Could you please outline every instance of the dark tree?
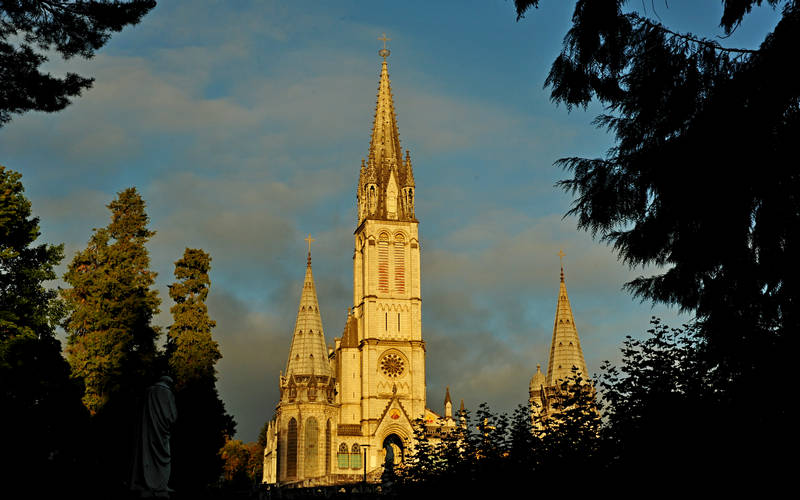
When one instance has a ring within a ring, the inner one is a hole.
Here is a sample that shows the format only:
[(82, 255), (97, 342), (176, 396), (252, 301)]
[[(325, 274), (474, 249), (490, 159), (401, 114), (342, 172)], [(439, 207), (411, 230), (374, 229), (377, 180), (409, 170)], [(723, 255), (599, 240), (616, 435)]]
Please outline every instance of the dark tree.
[[(599, 158), (565, 158), (557, 162), (573, 175), (558, 184), (576, 197), (570, 214), (577, 216), (579, 226), (612, 245), (621, 260), (632, 267), (653, 265), (664, 271), (657, 275), (640, 277), (625, 285), (639, 299), (674, 305), (696, 315), (707, 367), (717, 377), (715, 387), (737, 403), (728, 410), (734, 413), (748, 412), (754, 394), (771, 403), (753, 416), (755, 426), (769, 432), (789, 425), (788, 404), (781, 385), (764, 382), (793, 379), (792, 337), (800, 327), (800, 274), (796, 257), (800, 250), (800, 180), (795, 148), (800, 132), (800, 80), (786, 69), (796, 65), (800, 34), (800, 3), (790, 0), (726, 0), (719, 24), (726, 35), (733, 31), (754, 6), (766, 3), (783, 13), (773, 31), (754, 49), (722, 47), (719, 42), (685, 33), (625, 8), (622, 0), (579, 0), (576, 5), (570, 30), (546, 80), (554, 102), (583, 107), (596, 98), (607, 110), (595, 122), (615, 134), (616, 144)], [(515, 0), (518, 17), (538, 1)], [(781, 439), (772, 434), (766, 441)]]
[(70, 72), (62, 79), (40, 71), (40, 66), (47, 61), (46, 51), (56, 51), (66, 59), (76, 56), (89, 58), (108, 41), (112, 33), (121, 31), (125, 26), (135, 24), (156, 5), (156, 0), (92, 0), (70, 1), (44, 0), (1, 0), (0, 5), (0, 128), (11, 119), (11, 115), (24, 113), (31, 110), (49, 112), (59, 111), (71, 103), (70, 98), (79, 96), (82, 91), (91, 87), (93, 80)]
[(222, 473), (223, 461), (220, 452), (229, 437), (234, 436), (235, 422), (227, 412), (216, 388), (216, 363), (221, 357), (218, 343), (212, 338), (211, 331), (217, 324), (209, 318), (205, 302), (211, 285), (209, 276), (211, 256), (202, 250), (187, 248), (182, 258), (175, 263), (176, 283), (169, 286), (169, 293), (175, 304), (171, 309), (173, 323), (169, 328), (166, 357), (171, 371), (176, 381), (176, 401), (178, 409), (178, 417), (172, 437), (173, 464), (171, 484), (178, 491), (199, 491), (216, 482)]
[(93, 459), (84, 466), (93, 472), (90, 483), (85, 484), (88, 494), (115, 496), (121, 495), (130, 476), (130, 466), (138, 416), (144, 390), (157, 379), (158, 354), (155, 343), (159, 330), (150, 323), (160, 303), (157, 291), (153, 289), (156, 273), (149, 271), (149, 256), (145, 244), (154, 233), (147, 228), (148, 219), (144, 202), (134, 187), (120, 192), (108, 206), (111, 212), (111, 222), (107, 227), (95, 229), (86, 249), (76, 253), (63, 279), (71, 287), (62, 290), (62, 296), (68, 307), (68, 314), (63, 324), (68, 336), (67, 355), (73, 376), (84, 384), (83, 402), (92, 415), (91, 434), (85, 437), (85, 447)]
[(557, 392), (550, 395), (550, 408), (547, 415), (535, 413), (532, 424), (533, 437), (531, 445), (533, 469), (537, 475), (558, 484), (568, 481), (576, 474), (580, 474), (584, 481), (598, 481), (598, 465), (602, 463), (601, 416), (594, 384), (583, 380), (574, 368), (575, 372), (568, 380), (562, 382)]
[[(63, 258), (63, 245), (33, 244), (40, 234), (38, 218), (31, 215), (31, 203), (25, 198), (20, 174), (0, 166), (0, 409), (0, 426), (3, 430), (4, 444), (8, 452), (2, 472), (4, 488), (9, 491), (37, 477), (48, 477), (57, 484), (76, 471), (78, 440), (85, 426), (87, 414), (80, 403), (80, 387), (69, 379), (69, 366), (62, 356), (60, 343), (55, 337), (55, 328), (63, 314), (63, 308), (55, 290), (46, 288), (45, 283), (56, 278), (54, 268)], [(47, 485), (43, 485), (39, 491), (45, 491)]]

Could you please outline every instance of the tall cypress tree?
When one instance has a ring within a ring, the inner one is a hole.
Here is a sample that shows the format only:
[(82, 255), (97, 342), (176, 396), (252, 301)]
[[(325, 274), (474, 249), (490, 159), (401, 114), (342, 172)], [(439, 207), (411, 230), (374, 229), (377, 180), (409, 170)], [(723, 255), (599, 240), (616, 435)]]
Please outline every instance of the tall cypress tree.
[(68, 333), (68, 356), (74, 376), (83, 380), (85, 385), (84, 404), (94, 415), (117, 393), (137, 392), (150, 381), (156, 355), (155, 340), (159, 331), (149, 323), (161, 304), (156, 291), (151, 289), (157, 273), (149, 271), (149, 256), (145, 244), (155, 233), (147, 228), (148, 219), (144, 202), (134, 187), (121, 192), (108, 206), (111, 211), (111, 223), (105, 228), (95, 229), (86, 249), (76, 254), (63, 279), (72, 287), (61, 291), (70, 311), (64, 325)]
[(217, 323), (210, 319), (205, 301), (208, 295), (210, 284), (209, 276), (211, 256), (202, 250), (187, 248), (182, 258), (175, 263), (176, 283), (169, 286), (169, 293), (175, 304), (171, 309), (173, 323), (169, 328), (167, 348), (167, 357), (170, 369), (176, 380), (176, 400), (178, 408), (178, 417), (172, 439), (173, 466), (171, 483), (175, 489), (186, 491), (198, 490), (217, 480), (222, 470), (222, 462), (219, 453), (225, 442), (226, 438), (233, 435), (235, 424), (232, 417), (226, 413), (224, 405), (217, 392), (215, 363), (222, 357), (218, 345), (212, 337), (211, 332)]
[[(74, 436), (80, 432), (86, 416), (80, 402), (80, 388), (69, 379), (69, 366), (62, 356), (60, 343), (55, 337), (55, 328), (62, 315), (62, 306), (54, 290), (45, 288), (44, 283), (56, 278), (54, 268), (63, 258), (63, 245), (33, 244), (39, 236), (39, 219), (32, 216), (31, 203), (25, 196), (20, 174), (0, 165), (0, 410), (0, 426), (3, 430), (4, 446), (13, 453), (13, 460), (7, 460), (2, 470), (4, 490), (9, 491), (35, 477), (49, 477), (56, 483), (74, 471), (76, 445)], [(39, 485), (40, 493), (47, 485)]]

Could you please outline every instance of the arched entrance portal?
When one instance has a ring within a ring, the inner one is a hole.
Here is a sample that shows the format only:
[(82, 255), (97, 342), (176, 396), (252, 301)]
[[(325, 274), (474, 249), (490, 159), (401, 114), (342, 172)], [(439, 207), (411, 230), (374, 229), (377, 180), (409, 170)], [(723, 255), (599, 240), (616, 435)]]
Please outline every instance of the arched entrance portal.
[(404, 447), (403, 440), (396, 434), (390, 434), (383, 440), (383, 447), (385, 454), (385, 467), (388, 469), (392, 469), (403, 462), (404, 456)]

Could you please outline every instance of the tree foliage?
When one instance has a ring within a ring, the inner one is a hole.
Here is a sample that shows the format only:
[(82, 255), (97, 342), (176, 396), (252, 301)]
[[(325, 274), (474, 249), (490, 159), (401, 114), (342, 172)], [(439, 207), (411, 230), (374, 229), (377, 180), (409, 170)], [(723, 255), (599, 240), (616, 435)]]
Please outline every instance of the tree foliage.
[[(785, 383), (794, 379), (793, 336), (800, 326), (800, 281), (796, 257), (800, 248), (800, 177), (795, 152), (800, 129), (800, 79), (786, 71), (796, 63), (800, 42), (800, 3), (795, 0), (724, 0), (719, 26), (729, 36), (755, 6), (766, 4), (781, 11), (777, 24), (757, 48), (735, 48), (667, 26), (634, 11), (638, 4), (621, 0), (578, 0), (563, 46), (546, 79), (553, 100), (570, 108), (598, 100), (606, 110), (595, 121), (614, 135), (615, 146), (598, 158), (563, 158), (558, 163), (573, 175), (558, 184), (576, 197), (569, 214), (577, 216), (579, 226), (612, 245), (621, 260), (632, 267), (653, 265), (664, 272), (631, 280), (625, 287), (642, 300), (675, 305), (698, 320), (686, 329), (672, 331), (656, 322), (647, 341), (627, 340), (620, 369), (607, 367), (608, 428), (617, 459), (608, 463), (630, 473), (654, 476), (679, 464), (687, 470), (706, 470), (706, 478), (779, 471), (783, 433), (793, 425)], [(518, 20), (538, 0), (516, 0)], [(760, 457), (755, 463), (744, 457)]]
[[(572, 26), (546, 80), (554, 102), (583, 107), (596, 98), (607, 110), (595, 122), (613, 132), (617, 144), (602, 158), (565, 158), (558, 162), (574, 175), (558, 184), (576, 196), (572, 211), (581, 226), (613, 245), (622, 261), (632, 266), (664, 265), (665, 273), (636, 279), (625, 286), (641, 299), (675, 305), (697, 314), (709, 339), (707, 346), (731, 373), (746, 373), (753, 364), (752, 352), (786, 337), (800, 326), (798, 300), (800, 294), (796, 258), (800, 244), (800, 182), (795, 155), (796, 138), (800, 132), (800, 81), (785, 72), (794, 63), (800, 39), (800, 7), (796, 1), (768, 0), (769, 5), (782, 8), (782, 18), (756, 50), (725, 48), (716, 41), (677, 32), (637, 13), (623, 11), (625, 1), (613, 0), (577, 1)], [(728, 35), (759, 0), (726, 0), (720, 24)], [(539, 2), (516, 0), (518, 16)]]
[(125, 26), (138, 23), (156, 4), (155, 0), (91, 0), (69, 1), (41, 0), (3, 0), (0, 4), (0, 128), (11, 119), (11, 115), (33, 110), (49, 112), (59, 111), (70, 103), (70, 98), (78, 96), (92, 85), (93, 79), (68, 72), (62, 79), (40, 71), (40, 66), (48, 60), (46, 52), (55, 51), (66, 59), (76, 56), (89, 58), (108, 41), (112, 33), (121, 31)]
[(54, 268), (63, 258), (63, 245), (33, 244), (39, 236), (39, 219), (32, 216), (31, 204), (25, 196), (20, 174), (0, 166), (0, 409), (0, 428), (4, 429), (5, 445), (11, 454), (3, 471), (5, 488), (10, 491), (14, 486), (41, 474), (56, 480), (74, 472), (78, 453), (76, 437), (86, 424), (86, 416), (80, 403), (80, 388), (70, 380), (68, 365), (62, 356), (60, 343), (55, 337), (55, 328), (63, 313), (63, 309), (55, 291), (44, 286), (46, 282), (56, 278)]
[[(422, 421), (416, 422), (414, 446), (398, 473), (397, 491), (400, 497), (444, 495), (476, 497), (517, 493), (530, 489), (533, 483), (537, 494), (563, 492), (565, 482), (578, 475), (590, 485), (601, 460), (601, 423), (591, 386), (579, 380), (573, 380), (562, 387), (562, 397), (548, 418), (532, 414), (530, 406), (520, 405), (511, 416), (493, 413), (486, 403), (481, 404), (473, 420), (467, 410), (458, 416), (454, 426), (440, 428), (428, 426)], [(583, 485), (570, 485), (570, 492), (584, 491)]]
[(169, 367), (176, 380), (176, 400), (179, 416), (172, 436), (173, 450), (172, 486), (178, 491), (200, 490), (214, 484), (221, 474), (224, 460), (219, 453), (228, 438), (234, 434), (235, 422), (227, 412), (216, 388), (216, 376), (215, 363), (222, 357), (218, 345), (210, 333), (216, 324), (210, 317), (205, 303), (211, 284), (209, 276), (211, 256), (200, 249), (186, 248), (183, 257), (175, 263), (176, 282), (169, 286), (169, 293), (175, 304), (171, 309), (173, 324), (169, 327), (166, 356)]
[(263, 465), (263, 450), (257, 442), (249, 443), (245, 443), (240, 440), (235, 440), (231, 439), (226, 441), (224, 445), (219, 452), (224, 464), (222, 477), (224, 482), (227, 487), (235, 489), (246, 489), (260, 483), (261, 478), (260, 473), (260, 469)]
[(175, 304), (170, 310), (173, 316), (173, 324), (169, 327), (168, 352), (170, 369), (176, 377), (176, 389), (180, 390), (193, 382), (206, 383), (216, 381), (215, 363), (221, 358), (218, 343), (212, 339), (211, 330), (216, 326), (216, 322), (210, 319), (205, 301), (210, 287), (209, 275), (211, 256), (200, 249), (187, 248), (182, 259), (175, 262), (175, 276), (178, 281), (169, 286), (169, 294)]
[(156, 274), (149, 270), (149, 256), (145, 244), (155, 233), (147, 228), (148, 217), (145, 211), (145, 203), (134, 187), (118, 192), (118, 197), (107, 206), (111, 212), (111, 222), (107, 227), (95, 229), (86, 249), (77, 253), (63, 278), (71, 287), (61, 291), (70, 310), (63, 325), (69, 336), (67, 351), (73, 375), (83, 381), (85, 386), (84, 403), (94, 415), (117, 393), (139, 394), (152, 379), (157, 354), (155, 344), (159, 331), (150, 323), (160, 304), (157, 291), (152, 289)]
[[(776, 429), (768, 428), (758, 414), (770, 412), (769, 405), (781, 402), (759, 400), (760, 393), (753, 394), (750, 411), (741, 411), (737, 398), (732, 397), (727, 383), (704, 355), (703, 336), (698, 322), (672, 329), (654, 317), (644, 338), (626, 338), (619, 364), (605, 363), (599, 377), (590, 384), (576, 376), (562, 384), (559, 391), (549, 394), (550, 411), (536, 412), (526, 405), (518, 407), (510, 418), (495, 414), (482, 404), (474, 421), (467, 416), (454, 428), (435, 436), (423, 424), (417, 427), (415, 447), (399, 473), (398, 496), (442, 494), (476, 496), (518, 492), (532, 488), (537, 495), (590, 493), (609, 488), (629, 492), (683, 490), (688, 483), (701, 488), (712, 487), (719, 492), (762, 482), (766, 476), (779, 483), (790, 476), (791, 460), (775, 452), (776, 442), (791, 426), (788, 420)], [(778, 441), (777, 447), (786, 446), (785, 441)]]

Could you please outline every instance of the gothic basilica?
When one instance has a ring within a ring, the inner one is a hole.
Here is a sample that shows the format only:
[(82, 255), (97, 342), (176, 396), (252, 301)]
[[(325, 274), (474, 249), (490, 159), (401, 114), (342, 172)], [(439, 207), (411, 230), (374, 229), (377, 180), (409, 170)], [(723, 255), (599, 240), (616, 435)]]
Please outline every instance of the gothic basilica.
[[(362, 160), (357, 188), (358, 221), (354, 236), (353, 273), (353, 301), (340, 338), (335, 338), (332, 348), (327, 346), (322, 325), (309, 252), (299, 307), (285, 371), (279, 375), (280, 397), (274, 419), (268, 424), (263, 481), (268, 484), (315, 486), (360, 481), (365, 472), (373, 479), (379, 478), (386, 462), (400, 463), (414, 438), (413, 423), (422, 418), (427, 426), (440, 429), (455, 426), (448, 389), (442, 416), (426, 407), (425, 344), (422, 336), (421, 313), (419, 221), (415, 218), (415, 183), (409, 151), (402, 152), (387, 65), (388, 49), (384, 48), (373, 128), (366, 162)], [(563, 276), (552, 345), (560, 347), (552, 351), (547, 381), (538, 373), (531, 382), (531, 401), (545, 395), (547, 387), (567, 364), (574, 364), (586, 373), (566, 295)]]

